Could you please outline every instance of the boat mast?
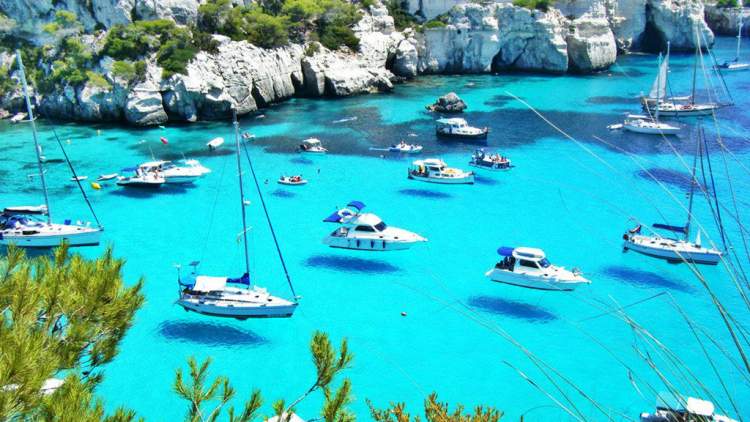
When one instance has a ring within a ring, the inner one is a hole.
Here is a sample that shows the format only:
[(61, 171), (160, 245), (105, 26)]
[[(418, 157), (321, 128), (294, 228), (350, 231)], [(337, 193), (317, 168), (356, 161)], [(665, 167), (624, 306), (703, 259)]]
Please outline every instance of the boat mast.
[[(654, 119), (658, 124), (659, 118), (660, 101), (661, 95), (661, 75), (662, 57), (661, 52), (658, 57), (658, 61), (657, 84), (657, 93), (656, 100), (655, 115)], [(666, 93), (666, 80), (665, 82), (665, 95)]]
[(740, 55), (741, 40), (743, 21), (743, 13), (742, 0), (738, 0), (738, 10), (739, 14), (738, 19), (738, 30), (737, 39), (736, 54), (735, 61), (738, 62)]
[(688, 208), (687, 221), (685, 227), (685, 240), (689, 242), (690, 225), (692, 217), (692, 211), (693, 201), (695, 186), (698, 182), (696, 177), (696, 173), (697, 159), (702, 146), (701, 142), (702, 124), (701, 119), (698, 119), (698, 124), (696, 128), (698, 134), (696, 137), (696, 151), (694, 155), (691, 177), (689, 195), (689, 201)]
[(697, 29), (695, 29), (696, 50), (695, 55), (692, 83), (691, 99), (690, 104), (693, 105), (695, 104), (696, 84), (697, 79), (698, 61), (699, 57), (700, 41), (698, 35)]
[(46, 182), (44, 174), (40, 150), (35, 123), (35, 119), (33, 114), (33, 110), (30, 98), (23, 64), (20, 49), (16, 49), (16, 53), (22, 85), (26, 103), (29, 120), (31, 124), (37, 160), (37, 164), (42, 187), (47, 215), (47, 222), (51, 224), (51, 214), (49, 204), (48, 194)]
[[(239, 125), (237, 118), (236, 111), (233, 109), (233, 124), (235, 132), (236, 150), (238, 172), (241, 210), (243, 231), (242, 230), (243, 237), (244, 253), (246, 274), (249, 276), (250, 271), (249, 266), (249, 258), (247, 236), (247, 222), (245, 206), (245, 201), (242, 177), (242, 171), (240, 151), (240, 142)], [(251, 286), (248, 282), (248, 288)]]

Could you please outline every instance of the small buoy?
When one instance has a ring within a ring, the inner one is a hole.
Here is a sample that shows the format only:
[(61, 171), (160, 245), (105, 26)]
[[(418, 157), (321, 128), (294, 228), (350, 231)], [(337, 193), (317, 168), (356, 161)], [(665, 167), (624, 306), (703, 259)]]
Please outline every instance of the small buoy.
[(244, 200), (243, 202), (245, 206), (249, 206), (250, 205), (250, 201), (248, 200)]
[(169, 143), (166, 137), (160, 137), (160, 141), (164, 144), (165, 144), (165, 145)]
[(100, 190), (101, 189), (101, 185), (100, 184), (95, 182), (91, 182), (91, 187), (96, 190)]
[(407, 313), (404, 311), (402, 311), (401, 314), (401, 316), (405, 317), (406, 315), (407, 317)]
[(65, 141), (67, 142), (66, 143), (69, 145), (71, 144), (71, 140), (69, 139)]

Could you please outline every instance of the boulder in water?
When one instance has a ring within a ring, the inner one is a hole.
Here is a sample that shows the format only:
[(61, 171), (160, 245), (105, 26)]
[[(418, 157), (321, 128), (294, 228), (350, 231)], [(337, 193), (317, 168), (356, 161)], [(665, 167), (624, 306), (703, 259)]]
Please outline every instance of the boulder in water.
[(454, 92), (451, 92), (447, 94), (438, 98), (438, 99), (434, 104), (427, 106), (427, 109), (431, 111), (446, 113), (460, 113), (464, 111), (467, 107), (466, 103)]

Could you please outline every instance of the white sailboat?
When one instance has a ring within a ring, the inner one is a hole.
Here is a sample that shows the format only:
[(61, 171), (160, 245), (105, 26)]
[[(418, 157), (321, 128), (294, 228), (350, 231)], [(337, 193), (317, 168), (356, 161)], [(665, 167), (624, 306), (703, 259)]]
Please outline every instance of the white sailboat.
[(670, 44), (667, 44), (667, 53), (661, 65), (655, 82), (648, 97), (642, 99), (642, 105), (647, 114), (651, 114), (652, 110), (661, 116), (666, 117), (690, 117), (712, 115), (714, 111), (722, 107), (722, 105), (714, 102), (706, 102), (700, 103), (696, 102), (696, 85), (698, 70), (698, 62), (700, 55), (700, 42), (696, 37), (696, 51), (691, 93), (689, 96), (671, 97), (666, 97), (666, 89), (668, 82), (669, 66)]
[(372, 251), (388, 251), (409, 249), (412, 245), (428, 241), (423, 237), (410, 231), (388, 225), (375, 214), (362, 212), (366, 205), (359, 201), (351, 201), (347, 206), (333, 213), (322, 221), (342, 225), (325, 238), (323, 242), (331, 247), (348, 249)]
[[(660, 112), (659, 107), (655, 107), (655, 113), (653, 116), (649, 115), (628, 115), (622, 125), (622, 129), (632, 132), (644, 134), (667, 135), (675, 135), (679, 133), (680, 129), (679, 127), (659, 121), (659, 116)], [(668, 67), (668, 57), (663, 61), (660, 53), (658, 60), (658, 69), (657, 76), (651, 91), (649, 97), (655, 97), (657, 104), (661, 104), (661, 99), (666, 97), (666, 86)]]
[(53, 222), (50, 210), (48, 194), (44, 171), (33, 113), (33, 109), (28, 92), (28, 88), (20, 52), (17, 50), (16, 55), (27, 108), (28, 117), (31, 124), (38, 169), (38, 174), (45, 201), (43, 206), (14, 206), (5, 208), (0, 216), (0, 245), (14, 244), (21, 247), (30, 248), (49, 248), (59, 246), (64, 240), (71, 246), (91, 246), (99, 244), (103, 228), (99, 225), (93, 226), (89, 223), (74, 223), (69, 219), (65, 220), (62, 224)]
[[(179, 297), (176, 303), (186, 310), (209, 316), (226, 317), (244, 320), (250, 318), (280, 318), (292, 316), (298, 304), (296, 298), (292, 301), (271, 295), (266, 289), (251, 283), (247, 234), (248, 230), (245, 209), (246, 203), (242, 180), (241, 149), (239, 127), (235, 114), (233, 123), (235, 128), (237, 162), (239, 174), (240, 201), (242, 210), (242, 230), (245, 264), (245, 272), (240, 277), (214, 276), (199, 274), (197, 270), (198, 261), (191, 263), (193, 270), (188, 274), (182, 275), (178, 266)], [(277, 242), (277, 250), (288, 281), (294, 295), (293, 287)], [(256, 178), (255, 182), (265, 211), (265, 205)], [(269, 217), (268, 221), (275, 243), (276, 237)], [(252, 172), (252, 163), (248, 163)]]
[(690, 243), (690, 225), (692, 217), (692, 213), (694, 190), (698, 182), (696, 178), (696, 168), (697, 158), (702, 147), (702, 131), (699, 125), (698, 130), (699, 136), (696, 154), (694, 158), (688, 206), (687, 221), (684, 226), (678, 226), (656, 223), (652, 225), (654, 228), (671, 232), (683, 234), (683, 238), (662, 237), (658, 234), (649, 235), (641, 234), (642, 226), (640, 225), (627, 231), (623, 236), (624, 243), (623, 245), (624, 251), (632, 250), (642, 254), (676, 263), (689, 262), (700, 264), (716, 265), (722, 257), (722, 252), (715, 248), (703, 246), (701, 242), (700, 230), (696, 234), (695, 241)]
[(739, 61), (741, 48), (741, 44), (743, 23), (743, 9), (742, 5), (741, 0), (738, 0), (738, 33), (736, 37), (737, 38), (736, 51), (735, 57), (731, 60), (728, 60), (721, 64), (717, 65), (717, 68), (724, 70), (733, 71), (745, 70), (750, 69), (750, 63), (742, 62)]

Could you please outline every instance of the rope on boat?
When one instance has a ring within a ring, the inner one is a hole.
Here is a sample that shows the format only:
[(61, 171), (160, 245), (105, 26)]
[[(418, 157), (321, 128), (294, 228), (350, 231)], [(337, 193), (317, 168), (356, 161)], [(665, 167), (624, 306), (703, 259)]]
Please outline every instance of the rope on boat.
[[(281, 263), (285, 276), (292, 294), (294, 302), (298, 303), (298, 297), (293, 286), (278, 240), (261, 190), (249, 153), (246, 142), (241, 144), (238, 142), (237, 147), (243, 149), (253, 178), (265, 216)], [(236, 118), (235, 114), (235, 124), (238, 125)], [(243, 206), (243, 213), (244, 211), (244, 204)], [(238, 158), (239, 156), (239, 150), (238, 152)]]
[(86, 193), (76, 172), (71, 162), (61, 141), (53, 126), (52, 131), (68, 165), (75, 181), (93, 217), (96, 222), (98, 226), (101, 230), (102, 226)]

